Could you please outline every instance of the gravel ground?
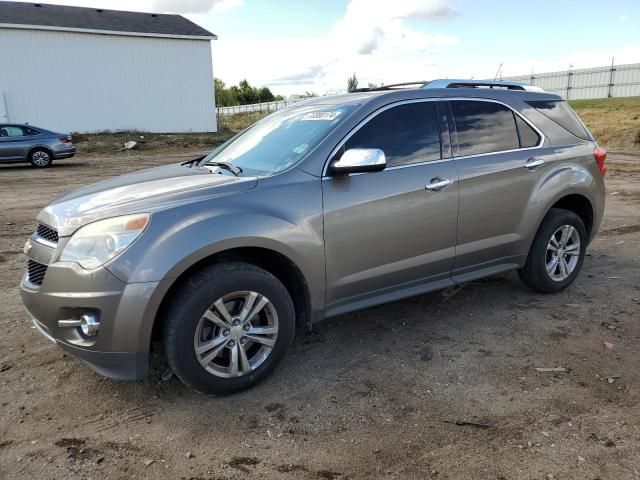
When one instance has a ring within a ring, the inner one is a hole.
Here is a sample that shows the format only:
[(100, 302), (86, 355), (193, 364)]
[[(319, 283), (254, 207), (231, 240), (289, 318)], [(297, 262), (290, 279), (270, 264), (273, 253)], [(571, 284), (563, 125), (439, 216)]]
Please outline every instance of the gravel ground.
[[(80, 157), (39, 172), (24, 166), (0, 166), (0, 368), (0, 478), (48, 478), (315, 479), (431, 478), (436, 479), (640, 479), (640, 155), (610, 154), (606, 218), (575, 285), (554, 296), (536, 294), (524, 287), (512, 273), (335, 318), (316, 326), (312, 333), (300, 332), (288, 357), (272, 377), (254, 389), (228, 398), (208, 398), (189, 391), (174, 378), (162, 380), (160, 359), (150, 379), (144, 382), (120, 382), (102, 378), (40, 336), (31, 326), (16, 289), (25, 264), (20, 248), (33, 229), (36, 212), (62, 192), (106, 177), (185, 158), (181, 155)], [(566, 372), (537, 372), (536, 367), (564, 367)]]

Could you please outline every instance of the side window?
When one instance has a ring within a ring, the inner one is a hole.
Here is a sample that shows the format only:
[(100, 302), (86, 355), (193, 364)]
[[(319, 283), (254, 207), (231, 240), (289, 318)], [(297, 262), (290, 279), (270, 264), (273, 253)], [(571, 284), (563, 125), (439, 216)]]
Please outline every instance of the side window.
[(426, 102), (418, 102), (401, 105), (387, 109), (373, 118), (355, 133), (345, 144), (345, 149), (358, 148), (380, 148), (385, 154), (388, 166), (404, 165), (441, 159), (440, 134), (436, 104), (433, 100)]
[(520, 144), (513, 112), (505, 106), (494, 102), (478, 101), (452, 100), (450, 103), (454, 118), (457, 134), (459, 153), (462, 156), (495, 152), (518, 149)]
[(520, 148), (528, 148), (537, 146), (540, 141), (540, 137), (536, 131), (519, 116), (515, 115), (517, 127), (520, 143)]
[(3, 137), (18, 137), (25, 136), (25, 133), (21, 127), (13, 126), (4, 126), (0, 128), (0, 135)]

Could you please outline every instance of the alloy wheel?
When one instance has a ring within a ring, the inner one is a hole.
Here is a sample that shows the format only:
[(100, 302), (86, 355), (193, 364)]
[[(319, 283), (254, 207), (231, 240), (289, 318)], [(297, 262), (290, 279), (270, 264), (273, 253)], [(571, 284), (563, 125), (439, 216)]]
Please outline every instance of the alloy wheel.
[(226, 378), (243, 376), (252, 372), (262, 364), (270, 354), (276, 342), (278, 333), (278, 318), (276, 310), (268, 298), (254, 291), (241, 291), (227, 294), (212, 304), (203, 314), (199, 321), (194, 334), (194, 352), (199, 363), (210, 373), (216, 376)]
[(546, 269), (548, 274), (552, 280), (560, 282), (568, 278), (574, 271), (578, 263), (581, 249), (579, 232), (576, 228), (570, 225), (563, 225), (556, 230), (551, 237), (546, 249)]

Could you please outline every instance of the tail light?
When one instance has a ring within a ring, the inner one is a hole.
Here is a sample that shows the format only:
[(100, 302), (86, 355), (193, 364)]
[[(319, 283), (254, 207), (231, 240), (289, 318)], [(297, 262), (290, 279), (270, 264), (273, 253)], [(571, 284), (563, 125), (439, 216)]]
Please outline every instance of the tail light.
[(598, 147), (596, 147), (593, 152), (593, 155), (597, 163), (599, 169), (603, 177), (605, 175), (607, 170), (605, 164), (606, 157), (607, 153), (605, 149)]
[(64, 137), (60, 137), (59, 139), (60, 143), (71, 143), (72, 139), (71, 135)]

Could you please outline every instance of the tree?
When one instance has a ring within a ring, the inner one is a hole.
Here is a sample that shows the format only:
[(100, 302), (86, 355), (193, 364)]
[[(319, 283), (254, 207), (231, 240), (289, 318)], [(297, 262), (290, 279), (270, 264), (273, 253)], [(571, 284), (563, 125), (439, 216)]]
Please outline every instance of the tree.
[(225, 82), (219, 79), (215, 79), (215, 96), (217, 105), (221, 107), (241, 105), (274, 101), (279, 99), (282, 100), (281, 96), (276, 96), (271, 92), (269, 88), (265, 87), (260, 88), (251, 86), (249, 82), (245, 79), (239, 82), (238, 86), (234, 85), (227, 88)]
[(358, 80), (355, 73), (354, 72), (353, 76), (348, 78), (347, 83), (347, 88), (348, 92), (352, 92), (358, 88)]
[(263, 87), (258, 90), (258, 94), (259, 102), (269, 102), (274, 101), (277, 99), (276, 98), (270, 90), (269, 88)]
[(215, 79), (215, 97), (217, 106), (231, 106), (238, 105), (237, 100), (236, 102), (231, 94), (230, 90), (226, 88), (225, 82), (219, 79)]

